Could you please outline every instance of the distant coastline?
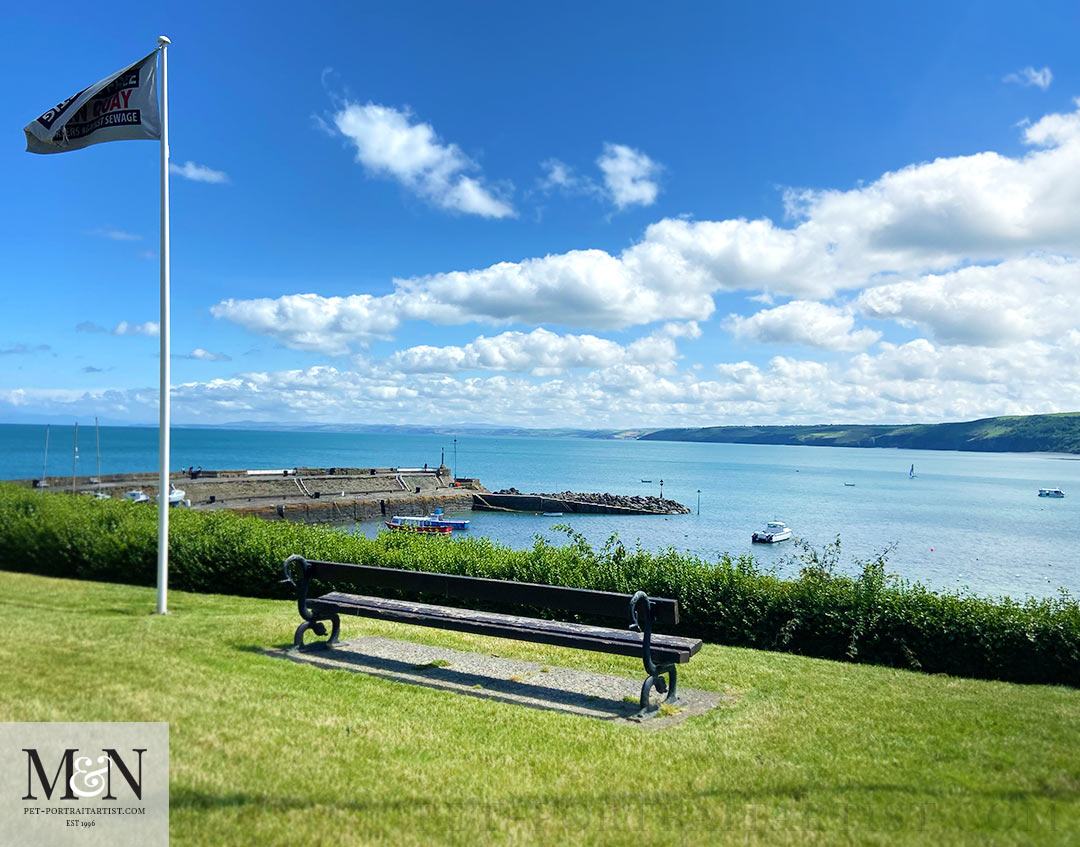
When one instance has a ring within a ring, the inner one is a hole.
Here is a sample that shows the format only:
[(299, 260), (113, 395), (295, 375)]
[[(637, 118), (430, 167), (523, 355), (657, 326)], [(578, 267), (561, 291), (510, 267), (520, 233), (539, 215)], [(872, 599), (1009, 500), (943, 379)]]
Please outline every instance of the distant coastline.
[[(451, 422), (440, 424), (351, 424), (347, 423), (235, 421), (215, 424), (174, 424), (173, 429), (278, 432), (304, 432), (419, 435), (439, 435), (447, 438), (468, 436), (610, 440), (631, 441), (635, 440), (720, 443), (914, 449), (986, 452), (1042, 452), (1080, 455), (1080, 412), (1023, 416), (1002, 416), (963, 422), (894, 425), (884, 424), (752, 425), (681, 428), (656, 428), (642, 427), (617, 429), (533, 428), (465, 422)], [(2, 422), (0, 426), (70, 426), (71, 418)], [(156, 428), (155, 424), (102, 419), (102, 427)]]
[(897, 425), (739, 426), (659, 429), (638, 437), (642, 440), (848, 447), (905, 448), (910, 449), (990, 452), (1035, 452), (1080, 453), (1080, 412), (1045, 415), (995, 417), (965, 422), (932, 424)]

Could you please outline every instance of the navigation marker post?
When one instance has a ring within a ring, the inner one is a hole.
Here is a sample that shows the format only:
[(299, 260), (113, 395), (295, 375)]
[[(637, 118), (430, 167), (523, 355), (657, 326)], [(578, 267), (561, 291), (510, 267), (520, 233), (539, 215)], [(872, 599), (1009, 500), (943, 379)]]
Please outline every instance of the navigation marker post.
[[(157, 613), (167, 613), (170, 432), (170, 384), (169, 173), (167, 69), (167, 48), (171, 41), (165, 36), (158, 36), (156, 48), (133, 64), (109, 76), (54, 105), (24, 128), (28, 153), (44, 154), (69, 152), (103, 142), (146, 139), (160, 141), (160, 293), (159, 472), (159, 499)], [(157, 64), (160, 57), (161, 102), (159, 106), (157, 88)]]

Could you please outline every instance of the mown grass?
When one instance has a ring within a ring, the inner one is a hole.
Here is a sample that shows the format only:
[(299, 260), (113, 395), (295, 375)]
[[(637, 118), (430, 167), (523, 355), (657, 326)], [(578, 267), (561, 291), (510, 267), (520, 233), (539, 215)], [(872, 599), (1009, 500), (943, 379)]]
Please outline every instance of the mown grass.
[[(0, 572), (0, 668), (0, 720), (168, 720), (171, 727), (171, 837), (174, 845), (455, 844), (645, 844), (1060, 845), (1080, 842), (1080, 690), (988, 682), (709, 645), (685, 668), (680, 684), (734, 694), (733, 703), (659, 732), (276, 660), (261, 651), (288, 643), (298, 615), (290, 602), (172, 592), (170, 616), (152, 616), (153, 589)], [(344, 635), (374, 634), (640, 678), (640, 668), (630, 659), (368, 621), (345, 621)]]

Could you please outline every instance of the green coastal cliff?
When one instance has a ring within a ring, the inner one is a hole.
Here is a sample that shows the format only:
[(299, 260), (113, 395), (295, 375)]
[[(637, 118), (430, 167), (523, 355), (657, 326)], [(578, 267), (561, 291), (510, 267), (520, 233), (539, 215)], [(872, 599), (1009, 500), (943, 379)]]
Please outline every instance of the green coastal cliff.
[(730, 426), (662, 429), (639, 436), (645, 440), (771, 444), (852, 447), (885, 447), (919, 449), (997, 452), (1043, 452), (1080, 453), (1080, 412), (1058, 414), (996, 417), (966, 422), (933, 424), (899, 425)]

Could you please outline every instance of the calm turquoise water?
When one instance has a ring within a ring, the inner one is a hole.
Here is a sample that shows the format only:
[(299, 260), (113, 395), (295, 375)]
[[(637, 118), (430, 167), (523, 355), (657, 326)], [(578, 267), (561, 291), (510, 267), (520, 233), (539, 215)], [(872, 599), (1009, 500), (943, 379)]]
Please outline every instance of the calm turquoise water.
[[(1046, 596), (1061, 586), (1080, 595), (1080, 460), (1047, 454), (985, 454), (925, 451), (467, 436), (459, 439), (456, 474), (477, 477), (492, 490), (512, 486), (524, 491), (605, 491), (628, 494), (656, 494), (663, 478), (664, 494), (697, 510), (697, 490), (701, 490), (701, 514), (665, 517), (588, 516), (563, 518), (473, 512), (470, 533), (487, 535), (516, 547), (529, 546), (537, 532), (556, 539), (550, 525), (566, 521), (598, 545), (617, 532), (626, 544), (655, 549), (669, 546), (706, 556), (750, 550), (749, 534), (769, 519), (785, 520), (800, 538), (819, 545), (841, 535), (846, 558), (867, 557), (895, 543), (889, 570), (937, 588), (965, 588), (978, 593)], [(443, 436), (273, 432), (179, 429), (173, 432), (173, 467), (201, 465), (206, 468), (271, 468), (300, 466), (437, 466), (443, 446), (449, 466), (455, 464), (452, 440)], [(100, 429), (102, 473), (155, 470), (158, 458), (155, 429), (104, 427)], [(0, 425), (0, 479), (41, 475), (44, 443), (43, 426)], [(52, 426), (48, 474), (71, 473), (73, 428)], [(93, 427), (80, 427), (79, 474), (96, 472)], [(759, 562), (780, 567), (793, 547), (788, 543), (773, 547), (753, 546)], [(1060, 487), (1068, 493), (1063, 501), (1036, 497), (1039, 487)], [(374, 533), (379, 524), (364, 524), (359, 531)], [(915, 463), (917, 479), (908, 480), (908, 467)]]

